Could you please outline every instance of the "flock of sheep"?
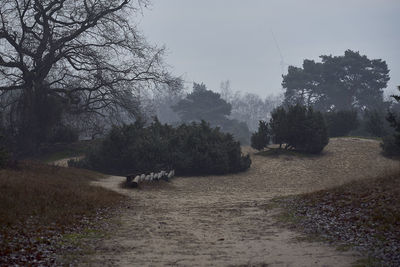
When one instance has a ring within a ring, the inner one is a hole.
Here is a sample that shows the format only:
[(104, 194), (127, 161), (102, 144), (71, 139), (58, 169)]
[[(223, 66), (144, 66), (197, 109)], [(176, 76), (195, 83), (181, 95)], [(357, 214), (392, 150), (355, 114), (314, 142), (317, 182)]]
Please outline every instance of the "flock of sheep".
[(141, 174), (131, 174), (126, 176), (127, 180), (127, 184), (134, 187), (138, 186), (140, 182), (149, 182), (163, 180), (167, 181), (173, 177), (174, 177), (175, 173), (174, 169), (168, 172), (163, 170), (162, 171), (155, 173), (154, 172)]

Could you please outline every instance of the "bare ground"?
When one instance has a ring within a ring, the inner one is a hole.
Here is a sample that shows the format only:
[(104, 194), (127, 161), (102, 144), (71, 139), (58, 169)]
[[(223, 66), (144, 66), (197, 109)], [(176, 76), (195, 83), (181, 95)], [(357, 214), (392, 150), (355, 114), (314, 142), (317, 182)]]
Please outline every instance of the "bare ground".
[(254, 155), (254, 151), (247, 149), (252, 155), (253, 164), (247, 172), (231, 175), (218, 176), (174, 178), (170, 183), (159, 182), (152, 185), (144, 185), (140, 190), (129, 190), (118, 187), (124, 177), (114, 176), (94, 183), (130, 196), (129, 208), (122, 214), (120, 226), (109, 237), (98, 244), (95, 252), (83, 265), (128, 266), (312, 266), (351, 266), (361, 255), (351, 251), (343, 252), (320, 242), (299, 242), (299, 234), (289, 230), (280, 228), (276, 223), (274, 215), (277, 211), (268, 207), (269, 200), (274, 197), (309, 192), (343, 184), (352, 180), (376, 177), (384, 173), (400, 168), (399, 162), (385, 158), (380, 153), (379, 142), (354, 138), (331, 139), (323, 155), (318, 157), (300, 157), (292, 156), (266, 157)]

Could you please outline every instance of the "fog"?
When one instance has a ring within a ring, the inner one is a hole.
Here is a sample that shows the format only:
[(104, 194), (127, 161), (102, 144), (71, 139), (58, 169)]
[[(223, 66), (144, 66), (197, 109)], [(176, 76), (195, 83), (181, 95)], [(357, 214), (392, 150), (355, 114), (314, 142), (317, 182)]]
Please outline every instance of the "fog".
[(346, 49), (357, 51), (371, 59), (382, 59), (386, 61), (390, 70), (391, 79), (385, 92), (386, 96), (394, 91), (396, 85), (400, 84), (400, 37), (398, 33), (398, 25), (400, 25), (400, 0), (352, 0), (326, 1), (310, 0), (298, 1), (294, 0), (276, 1), (254, 0), (250, 1), (234, 0), (202, 0), (153, 0), (151, 6), (143, 11), (143, 15), (140, 19), (139, 27), (151, 42), (167, 46), (167, 61), (173, 68), (175, 75), (182, 75), (190, 88), (193, 81), (205, 83), (209, 89), (218, 91), (222, 80), (230, 80), (233, 89), (259, 94), (264, 97), (272, 93), (281, 93), (282, 71), (286, 73), (288, 65), (301, 66), (304, 59), (318, 60), (320, 55), (342, 55)]
[(135, 0), (2, 0), (0, 7), (0, 266), (136, 266), (400, 266), (400, 51), (399, 22), (400, 0)]

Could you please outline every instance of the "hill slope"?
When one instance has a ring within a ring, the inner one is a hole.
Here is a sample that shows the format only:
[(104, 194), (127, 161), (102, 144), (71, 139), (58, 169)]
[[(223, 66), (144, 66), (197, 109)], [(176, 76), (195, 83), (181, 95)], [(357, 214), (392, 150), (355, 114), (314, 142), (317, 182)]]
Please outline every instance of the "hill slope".
[(284, 155), (277, 157), (266, 157), (255, 155), (251, 149), (253, 165), (250, 170), (239, 174), (219, 176), (176, 178), (170, 183), (165, 183), (144, 187), (140, 190), (128, 190), (118, 187), (124, 177), (114, 177), (94, 183), (115, 190), (130, 197), (129, 206), (121, 218), (122, 223), (119, 229), (99, 247), (96, 255), (91, 259), (94, 264), (104, 263), (122, 266), (135, 264), (143, 266), (161, 266), (170, 264), (176, 266), (198, 265), (205, 266), (247, 265), (324, 266), (348, 266), (359, 257), (352, 252), (340, 252), (322, 243), (293, 242), (300, 236), (295, 232), (279, 228), (274, 218), (276, 211), (269, 208), (270, 200), (275, 197), (309, 192), (334, 187), (351, 181), (377, 177), (386, 171), (393, 171), (399, 168), (399, 163), (381, 156), (378, 142), (371, 140), (344, 138), (332, 139), (322, 156), (314, 157), (300, 157), (293, 155)]

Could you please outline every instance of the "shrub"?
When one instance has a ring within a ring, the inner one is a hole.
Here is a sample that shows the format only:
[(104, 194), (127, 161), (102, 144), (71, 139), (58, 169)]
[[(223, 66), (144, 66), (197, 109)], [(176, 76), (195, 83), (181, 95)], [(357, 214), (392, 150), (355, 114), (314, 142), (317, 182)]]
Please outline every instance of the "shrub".
[(221, 126), (220, 130), (225, 133), (231, 133), (235, 139), (239, 141), (240, 143), (244, 145), (248, 145), (249, 144), (250, 136), (250, 132), (248, 127), (246, 123), (244, 122), (239, 121), (235, 119), (224, 119), (226, 120), (222, 120), (219, 124)]
[(331, 137), (347, 136), (352, 130), (358, 129), (359, 123), (357, 116), (357, 111), (353, 110), (342, 110), (338, 111), (334, 111), (325, 113), (325, 121), (326, 119), (329, 135)]
[(52, 131), (49, 136), (48, 141), (51, 143), (70, 143), (78, 141), (78, 133), (73, 129), (64, 125), (57, 125)]
[(4, 144), (4, 136), (0, 134), (0, 169), (6, 167), (9, 157), (9, 156)]
[(320, 153), (329, 141), (325, 120), (320, 112), (315, 112), (310, 106), (309, 108), (299, 105), (289, 106), (287, 111), (283, 107), (279, 107), (271, 113), (270, 127), (274, 142), (280, 145), (285, 144), (285, 149), (293, 149), (308, 153)]
[(389, 156), (400, 156), (400, 145), (396, 143), (396, 140), (394, 136), (393, 135), (389, 135), (382, 138), (382, 143), (380, 144), (383, 150), (384, 155)]
[[(390, 124), (390, 126), (394, 129), (395, 133), (392, 135), (384, 138), (382, 143), (381, 145), (386, 155), (395, 156), (400, 155), (400, 121), (398, 117), (400, 117), (394, 114), (394, 112), (389, 112), (386, 119)], [(400, 96), (395, 95), (391, 96), (398, 102), (400, 103)], [(400, 91), (400, 86), (398, 86), (398, 90)]]
[(297, 150), (312, 153), (320, 153), (323, 149), (329, 142), (328, 130), (323, 116), (320, 112), (315, 112), (310, 108), (307, 112), (306, 120), (305, 122), (306, 126), (304, 134), (304, 137), (297, 147)]
[(9, 160), (8, 154), (5, 148), (1, 147), (0, 150), (0, 169), (1, 169), (7, 166), (8, 158)]
[(287, 138), (287, 135), (289, 131), (288, 126), (287, 117), (287, 113), (283, 106), (280, 106), (271, 112), (271, 117), (269, 125), (271, 130), (272, 141), (276, 144), (280, 144), (280, 148)]
[(173, 168), (180, 175), (196, 175), (232, 173), (246, 170), (250, 167), (251, 161), (248, 155), (242, 156), (239, 142), (235, 141), (231, 134), (222, 133), (218, 128), (211, 128), (207, 122), (184, 124), (176, 128), (166, 124), (162, 125), (156, 118), (151, 125), (146, 128), (140, 120), (134, 124), (114, 127), (101, 144), (95, 149), (88, 153), (86, 159), (77, 162), (71, 161), (70, 166), (84, 167), (115, 174), (124, 174), (132, 172), (147, 172)]
[(173, 150), (172, 157), (174, 162), (171, 165), (175, 168), (177, 172), (184, 175), (205, 174), (218, 174), (233, 173), (243, 171), (249, 168), (251, 163), (249, 156), (243, 156), (241, 152), (240, 143), (234, 140), (232, 134), (222, 133), (219, 128), (211, 128), (208, 123), (203, 121), (199, 124), (195, 123), (188, 125), (183, 124), (177, 128), (177, 133), (171, 142), (177, 145), (172, 145)]
[(259, 124), (258, 131), (252, 134), (251, 139), (251, 147), (258, 150), (262, 150), (266, 147), (268, 146), (270, 139), (268, 125), (269, 124), (264, 121), (259, 121)]
[(385, 115), (378, 111), (378, 110), (375, 110), (371, 111), (366, 111), (364, 118), (364, 126), (366, 131), (370, 134), (375, 137), (382, 137), (388, 134), (387, 127), (385, 123)]

